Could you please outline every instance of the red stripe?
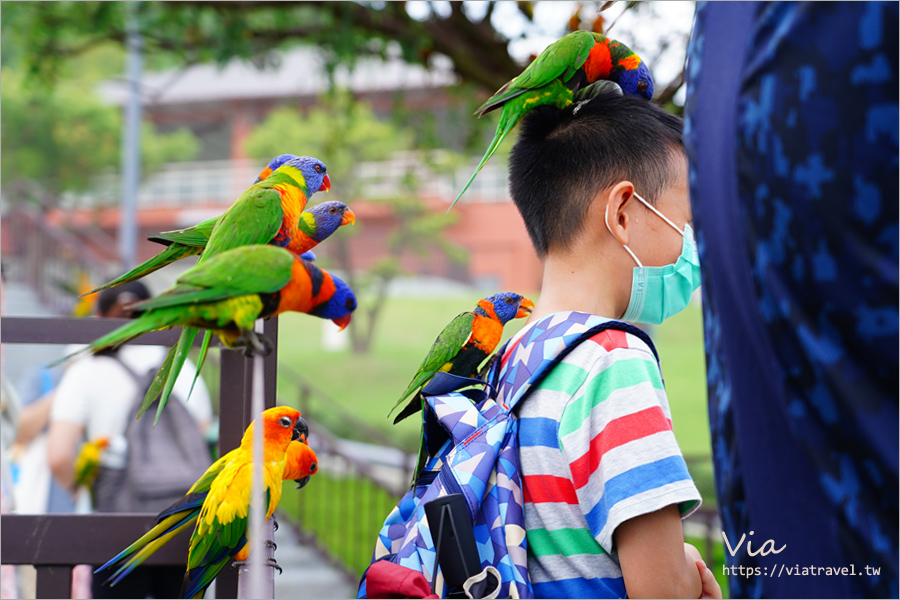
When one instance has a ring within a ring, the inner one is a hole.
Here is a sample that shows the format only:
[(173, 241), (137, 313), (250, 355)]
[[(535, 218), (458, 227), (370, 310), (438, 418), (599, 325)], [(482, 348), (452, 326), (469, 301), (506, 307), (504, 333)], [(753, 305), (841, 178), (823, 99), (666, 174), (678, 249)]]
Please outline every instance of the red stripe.
[(618, 348), (628, 348), (627, 333), (623, 331), (614, 329), (609, 329), (601, 332), (592, 337), (589, 341), (593, 342), (601, 346), (608, 352)]
[(523, 502), (544, 503), (551, 502), (573, 504), (577, 504), (578, 500), (575, 489), (568, 478), (548, 475), (524, 475), (523, 480)]
[(574, 485), (579, 489), (587, 484), (592, 473), (597, 470), (603, 455), (607, 452), (626, 443), (664, 431), (672, 431), (671, 421), (665, 417), (661, 407), (656, 406), (618, 418), (608, 423), (605, 428), (592, 439), (588, 451), (570, 464)]

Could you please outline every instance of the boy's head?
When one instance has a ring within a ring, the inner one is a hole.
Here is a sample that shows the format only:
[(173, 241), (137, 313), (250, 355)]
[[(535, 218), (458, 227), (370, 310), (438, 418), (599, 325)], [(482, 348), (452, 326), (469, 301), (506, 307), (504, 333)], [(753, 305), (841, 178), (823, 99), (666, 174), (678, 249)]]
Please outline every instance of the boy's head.
[(592, 204), (596, 200), (605, 202), (601, 193), (624, 181), (632, 182), (635, 191), (652, 204), (672, 186), (681, 182), (687, 172), (682, 142), (682, 120), (645, 100), (611, 92), (602, 94), (576, 109), (574, 105), (562, 111), (549, 107), (538, 107), (522, 119), (518, 140), (510, 156), (510, 193), (520, 212), (537, 253), (542, 258), (552, 251), (569, 249), (582, 232)]

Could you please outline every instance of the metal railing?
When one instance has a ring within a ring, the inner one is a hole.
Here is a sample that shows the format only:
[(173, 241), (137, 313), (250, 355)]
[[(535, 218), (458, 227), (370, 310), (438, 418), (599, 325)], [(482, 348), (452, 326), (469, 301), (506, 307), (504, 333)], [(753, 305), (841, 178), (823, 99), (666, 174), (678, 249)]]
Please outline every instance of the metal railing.
[[(44, 515), (1, 515), (0, 522), (3, 564), (29, 564), (35, 566), (37, 573), (37, 598), (67, 598), (71, 596), (71, 569), (78, 564), (102, 564), (149, 529), (155, 521), (155, 514)], [(251, 420), (252, 361), (236, 351), (224, 350), (221, 353), (219, 435), (218, 447), (220, 456), (238, 446), (244, 431)], [(77, 344), (88, 343), (129, 321), (125, 319), (96, 319), (7, 317), (2, 319), (3, 343)], [(183, 566), (186, 562), (188, 534), (174, 539), (150, 559), (150, 564)], [(276, 351), (264, 359), (265, 408), (275, 406), (277, 369)], [(216, 579), (216, 598), (237, 598), (238, 571), (225, 568)], [(179, 333), (178, 329), (149, 333), (131, 342), (136, 344), (171, 345), (175, 343)], [(265, 322), (264, 334), (271, 340), (277, 351), (277, 318)]]

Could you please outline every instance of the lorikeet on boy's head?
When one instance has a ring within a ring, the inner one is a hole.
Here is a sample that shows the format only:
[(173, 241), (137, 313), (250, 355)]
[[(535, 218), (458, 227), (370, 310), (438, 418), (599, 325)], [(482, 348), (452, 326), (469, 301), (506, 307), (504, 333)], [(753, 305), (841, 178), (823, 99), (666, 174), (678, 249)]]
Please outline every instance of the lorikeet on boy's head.
[(605, 79), (617, 83), (625, 94), (651, 99), (654, 90), (652, 77), (648, 68), (637, 55), (626, 46), (601, 34), (585, 31), (575, 31), (548, 46), (522, 73), (504, 85), (475, 112), (480, 117), (496, 109), (502, 109), (495, 135), (477, 168), (451, 206), (456, 203), (505, 138), (528, 111), (543, 105), (554, 106), (561, 110), (572, 104), (573, 94), (583, 87)]

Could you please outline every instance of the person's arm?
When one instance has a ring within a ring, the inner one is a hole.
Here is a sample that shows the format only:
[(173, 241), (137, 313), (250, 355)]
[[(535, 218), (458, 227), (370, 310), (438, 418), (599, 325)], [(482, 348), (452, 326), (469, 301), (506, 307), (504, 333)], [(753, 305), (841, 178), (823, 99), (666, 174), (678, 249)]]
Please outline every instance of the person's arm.
[(24, 445), (29, 443), (45, 428), (48, 423), (53, 400), (53, 393), (52, 391), (22, 408), (16, 442)]
[(84, 425), (65, 421), (52, 421), (48, 434), (47, 445), (49, 466), (54, 477), (66, 489), (73, 490), (75, 483), (75, 473), (74, 464), (79, 444), (84, 436)]
[(665, 508), (630, 519), (619, 525), (613, 534), (627, 593), (630, 598), (699, 598), (704, 588), (695, 561), (701, 558), (695, 547), (684, 543), (680, 514), (676, 505), (670, 505)]

